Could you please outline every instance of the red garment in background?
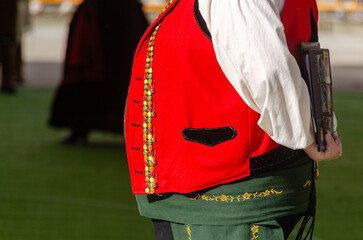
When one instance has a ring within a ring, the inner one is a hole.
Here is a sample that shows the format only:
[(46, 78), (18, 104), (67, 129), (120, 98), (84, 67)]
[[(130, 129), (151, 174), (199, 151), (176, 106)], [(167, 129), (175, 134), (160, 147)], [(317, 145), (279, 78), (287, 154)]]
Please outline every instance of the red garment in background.
[(105, 1), (99, 0), (85, 0), (75, 13), (70, 25), (64, 69), (64, 74), (53, 100), (49, 123), (52, 127), (86, 131), (95, 130), (123, 133), (123, 119), (125, 104), (131, 73), (133, 55), (138, 42), (148, 26), (146, 19), (137, 0), (109, 0)]
[(93, 0), (89, 0), (84, 2), (80, 7), (75, 15), (70, 27), (69, 38), (67, 49), (65, 64), (65, 73), (63, 78), (61, 84), (84, 82), (103, 81), (105, 74), (105, 57), (103, 51), (100, 30), (100, 25), (97, 7), (97, 2)]

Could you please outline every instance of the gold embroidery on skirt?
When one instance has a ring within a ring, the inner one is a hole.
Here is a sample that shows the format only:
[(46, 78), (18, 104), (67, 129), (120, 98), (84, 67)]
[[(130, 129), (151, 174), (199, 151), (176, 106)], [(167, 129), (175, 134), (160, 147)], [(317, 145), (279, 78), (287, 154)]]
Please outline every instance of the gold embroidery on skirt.
[(312, 185), (312, 181), (311, 180), (307, 180), (307, 181), (303, 186), (305, 189), (307, 186), (311, 186)]
[(259, 198), (266, 197), (272, 195), (278, 195), (284, 192), (282, 191), (277, 191), (273, 189), (269, 190), (267, 190), (263, 192), (247, 193), (242, 194), (244, 195), (234, 196), (229, 196), (225, 195), (217, 196), (213, 195), (212, 197), (210, 196), (202, 195), (198, 194), (196, 197), (192, 198), (189, 199), (191, 200), (198, 200), (200, 199), (206, 201), (215, 201), (228, 202), (232, 202), (235, 200), (239, 201), (237, 202), (244, 201)]
[(188, 240), (191, 240), (191, 235), (190, 224), (187, 224), (186, 227), (187, 232), (188, 236)]
[(319, 171), (318, 162), (316, 162), (315, 169), (315, 179), (318, 180), (320, 175)]
[(259, 227), (261, 227), (257, 225), (253, 225), (253, 227), (251, 229), (253, 235), (251, 240), (255, 240), (260, 236), (257, 236), (257, 235), (259, 231)]

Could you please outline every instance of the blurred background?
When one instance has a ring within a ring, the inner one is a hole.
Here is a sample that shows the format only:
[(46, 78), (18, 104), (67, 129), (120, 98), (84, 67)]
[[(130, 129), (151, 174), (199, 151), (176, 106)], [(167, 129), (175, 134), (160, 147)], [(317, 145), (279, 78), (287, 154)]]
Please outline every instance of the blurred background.
[[(119, 239), (154, 239), (151, 221), (139, 216), (134, 198), (131, 191), (124, 144), (122, 124), (123, 104), (126, 96), (133, 50), (142, 34), (163, 8), (165, 0), (145, 0), (140, 3), (135, 0), (85, 0), (0, 0), (0, 7), (0, 239), (8, 240)], [(344, 153), (342, 159), (320, 164), (320, 178), (317, 182), (318, 196), (318, 207), (315, 240), (362, 239), (363, 229), (363, 192), (362, 188), (363, 154), (362, 126), (363, 114), (363, 0), (317, 0), (320, 12), (319, 27), (319, 39), (322, 47), (329, 48), (331, 56), (334, 94), (334, 106), (338, 121), (338, 130), (344, 146)]]

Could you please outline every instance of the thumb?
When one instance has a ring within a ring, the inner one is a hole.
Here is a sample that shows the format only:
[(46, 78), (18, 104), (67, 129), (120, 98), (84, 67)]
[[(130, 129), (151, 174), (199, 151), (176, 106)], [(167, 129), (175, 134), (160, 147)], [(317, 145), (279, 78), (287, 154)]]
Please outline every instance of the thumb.
[(330, 144), (334, 143), (334, 138), (332, 137), (330, 132), (328, 131), (325, 135), (326, 146), (327, 145), (332, 145)]

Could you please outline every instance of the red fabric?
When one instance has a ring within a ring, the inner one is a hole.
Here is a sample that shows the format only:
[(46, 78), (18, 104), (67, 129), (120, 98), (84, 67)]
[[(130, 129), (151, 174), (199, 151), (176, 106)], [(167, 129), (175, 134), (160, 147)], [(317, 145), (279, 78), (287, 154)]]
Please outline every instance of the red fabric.
[(70, 27), (68, 44), (67, 47), (67, 54), (65, 62), (65, 72), (61, 84), (71, 84), (85, 82), (92, 82), (103, 81), (105, 76), (105, 59), (99, 29), (97, 5), (97, 1), (89, 0), (82, 3), (75, 14)]
[[(186, 193), (195, 191), (240, 179), (250, 175), (249, 164), (249, 157), (263, 154), (279, 146), (256, 124), (260, 116), (247, 106), (224, 75), (216, 59), (211, 41), (203, 34), (194, 17), (193, 6), (195, 0), (182, 0), (173, 2), (172, 10), (164, 14), (158, 19), (163, 21), (156, 37), (154, 49), (154, 67), (153, 71), (156, 91), (152, 98), (155, 104), (156, 116), (153, 120), (153, 125), (157, 142), (154, 144), (156, 163), (155, 169), (157, 184), (156, 193), (175, 192)], [(143, 144), (143, 130), (142, 126), (143, 116), (142, 102), (143, 96), (143, 78), (145, 67), (147, 46), (149, 38), (156, 24), (155, 22), (146, 33), (140, 43), (135, 56), (132, 77), (128, 99), (125, 125), (126, 131), (126, 145), (133, 191), (134, 194), (145, 194)], [(213, 147), (185, 140), (182, 135), (182, 131), (186, 128), (214, 128), (232, 126), (237, 132), (236, 137)]]
[(296, 0), (286, 0), (285, 3), (284, 8), (280, 16), (281, 20), (284, 24), (286, 38), (290, 52), (294, 55), (298, 63), (301, 64), (300, 45), (301, 42), (309, 42), (311, 34), (310, 10), (312, 10), (315, 19), (317, 24), (318, 15), (318, 11), (316, 3), (316, 0), (306, 0), (302, 1)]

